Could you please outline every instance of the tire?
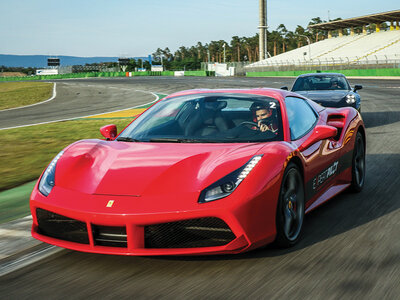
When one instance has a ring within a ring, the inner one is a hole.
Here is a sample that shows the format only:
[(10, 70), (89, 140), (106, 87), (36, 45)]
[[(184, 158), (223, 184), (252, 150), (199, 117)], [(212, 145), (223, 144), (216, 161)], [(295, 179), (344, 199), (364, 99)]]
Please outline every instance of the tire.
[(276, 216), (276, 226), (277, 234), (275, 242), (276, 245), (281, 248), (286, 248), (294, 246), (299, 241), (302, 231), (304, 217), (305, 205), (304, 187), (303, 180), (301, 173), (297, 165), (293, 163), (289, 163), (284, 173), (281, 186), (278, 202)]
[(360, 192), (363, 188), (365, 180), (365, 152), (364, 141), (361, 133), (359, 131), (357, 134), (353, 151), (352, 168), (352, 179), (350, 189), (353, 192)]

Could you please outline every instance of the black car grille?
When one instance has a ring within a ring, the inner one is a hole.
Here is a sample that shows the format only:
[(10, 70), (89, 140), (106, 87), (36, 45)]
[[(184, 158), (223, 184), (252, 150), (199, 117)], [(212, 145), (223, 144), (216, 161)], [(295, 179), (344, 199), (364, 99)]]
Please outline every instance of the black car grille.
[(69, 218), (43, 209), (37, 208), (36, 213), (38, 225), (38, 233), (47, 236), (58, 239), (79, 243), (85, 244), (89, 244), (89, 241), (86, 223)]
[(217, 218), (210, 217), (180, 221), (146, 226), (145, 227), (145, 248), (184, 248), (205, 247), (220, 246), (225, 245), (235, 239), (235, 236), (228, 226), (223, 220)]
[[(202, 218), (179, 221), (145, 226), (144, 231), (145, 248), (151, 249), (170, 248), (186, 248), (207, 247), (222, 246), (228, 244), (236, 238), (227, 224), (222, 220), (218, 218), (209, 217), (207, 218)], [(62, 240), (84, 244), (89, 244), (89, 236), (86, 223), (73, 219), (40, 208), (36, 208), (36, 213), (38, 228), (37, 232), (42, 235)], [(93, 237), (94, 245), (101, 246), (112, 247), (127, 248), (127, 236), (126, 227), (107, 226), (91, 224), (91, 233)]]
[(127, 247), (127, 238), (126, 227), (105, 226), (93, 225), (92, 226), (93, 237), (95, 245), (107, 246), (112, 247)]

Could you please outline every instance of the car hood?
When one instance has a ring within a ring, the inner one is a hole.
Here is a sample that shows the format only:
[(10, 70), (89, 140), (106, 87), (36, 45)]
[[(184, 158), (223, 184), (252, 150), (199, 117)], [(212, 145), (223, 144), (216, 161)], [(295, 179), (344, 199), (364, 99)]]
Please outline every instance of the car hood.
[(263, 144), (201, 144), (193, 143), (189, 144), (161, 143), (136, 143), (95, 140), (84, 140), (71, 145), (66, 150), (57, 163), (55, 182), (56, 186), (88, 194), (140, 196), (151, 195), (180, 194), (198, 192), (222, 177), (242, 166), (261, 148)]
[(334, 101), (338, 102), (342, 100), (349, 92), (350, 91), (344, 90), (337, 90), (329, 91), (331, 90), (327, 90), (323, 91), (299, 91), (295, 92), (307, 98), (317, 102), (330, 102)]

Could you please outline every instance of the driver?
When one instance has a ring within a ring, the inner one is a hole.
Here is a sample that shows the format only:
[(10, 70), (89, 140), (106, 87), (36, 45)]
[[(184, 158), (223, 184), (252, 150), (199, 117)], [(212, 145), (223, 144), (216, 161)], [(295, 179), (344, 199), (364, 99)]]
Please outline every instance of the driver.
[(332, 78), (330, 84), (330, 89), (339, 89), (339, 83), (337, 79), (336, 78)]
[(278, 127), (273, 117), (273, 109), (266, 103), (253, 103), (250, 108), (251, 111), (253, 115), (253, 120), (257, 123), (257, 127), (253, 127), (253, 130), (258, 130), (262, 132), (269, 131), (270, 131), (276, 134), (278, 130)]

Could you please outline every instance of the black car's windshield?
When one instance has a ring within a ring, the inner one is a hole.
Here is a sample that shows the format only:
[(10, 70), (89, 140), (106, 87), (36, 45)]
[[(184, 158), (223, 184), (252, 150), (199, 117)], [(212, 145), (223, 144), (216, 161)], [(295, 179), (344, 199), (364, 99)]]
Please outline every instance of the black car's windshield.
[(278, 141), (283, 139), (283, 135), (280, 106), (278, 101), (272, 98), (257, 95), (220, 93), (203, 93), (192, 95), (182, 96), (166, 99), (159, 102), (145, 112), (127, 127), (116, 140), (128, 142), (138, 141), (143, 142), (208, 143), (225, 143)]
[(314, 76), (310, 76), (298, 77), (293, 86), (292, 91), (299, 91), (320, 90), (350, 90), (348, 83), (344, 76), (332, 75), (316, 75)]

